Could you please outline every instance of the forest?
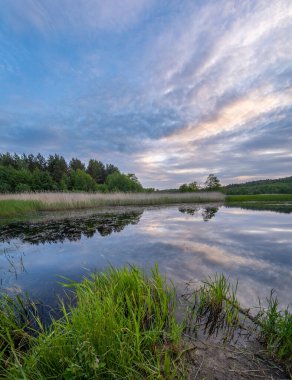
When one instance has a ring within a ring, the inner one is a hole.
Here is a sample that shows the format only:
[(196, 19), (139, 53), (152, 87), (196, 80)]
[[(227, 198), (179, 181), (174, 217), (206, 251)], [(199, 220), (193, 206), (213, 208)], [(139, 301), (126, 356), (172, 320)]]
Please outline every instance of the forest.
[(260, 180), (256, 181), (248, 182), (240, 184), (232, 184), (222, 187), (223, 192), (229, 195), (245, 195), (268, 194), (292, 194), (292, 176), (283, 178)]
[(68, 164), (64, 157), (58, 154), (50, 155), (47, 159), (39, 153), (37, 155), (29, 154), (30, 155), (23, 154), (20, 156), (16, 154), (5, 153), (0, 155), (0, 193), (40, 191), (80, 191), (93, 192), (97, 191), (102, 192), (114, 191), (133, 192), (140, 192), (144, 190), (137, 178), (134, 174), (124, 174), (115, 166), (111, 164), (105, 164), (100, 161), (94, 159), (90, 159), (87, 166), (78, 158), (72, 158)]

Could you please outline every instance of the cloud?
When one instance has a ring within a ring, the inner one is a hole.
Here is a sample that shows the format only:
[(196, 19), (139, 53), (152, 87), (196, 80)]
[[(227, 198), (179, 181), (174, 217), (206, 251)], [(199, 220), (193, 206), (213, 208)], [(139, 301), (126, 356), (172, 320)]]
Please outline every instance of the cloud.
[(12, 2), (3, 0), (2, 7), (5, 17), (15, 31), (20, 32), (26, 31), (29, 27), (45, 35), (60, 33), (69, 34), (82, 34), (85, 32), (99, 30), (120, 31), (134, 24), (144, 12), (148, 9), (152, 2), (151, 0), (125, 0), (121, 3), (114, 0), (101, 1), (103, 0), (77, 0), (73, 1), (67, 0), (51, 0), (49, 2), (42, 0), (16, 0)]
[[(127, 0), (123, 2), (82, 0), (44, 1), (29, 0), (9, 2), (4, 0), (0, 37), (0, 75), (2, 82), (0, 109), (0, 120), (6, 120), (6, 129), (0, 129), (1, 149), (21, 151), (23, 147), (16, 137), (18, 130), (28, 151), (35, 149), (39, 140), (39, 147), (49, 153), (54, 149), (68, 157), (79, 154), (86, 161), (91, 155), (118, 164), (123, 171), (136, 172), (146, 186), (171, 187), (196, 179), (202, 182), (208, 173), (215, 172), (224, 181), (291, 175), (291, 155), (292, 53), (291, 49), (292, 7), (290, 0), (281, 0), (267, 4), (265, 0), (240, 2), (211, 0), (203, 2), (186, 1), (182, 4), (175, 1), (156, 2)], [(42, 144), (42, 139), (53, 142), (48, 145)]]

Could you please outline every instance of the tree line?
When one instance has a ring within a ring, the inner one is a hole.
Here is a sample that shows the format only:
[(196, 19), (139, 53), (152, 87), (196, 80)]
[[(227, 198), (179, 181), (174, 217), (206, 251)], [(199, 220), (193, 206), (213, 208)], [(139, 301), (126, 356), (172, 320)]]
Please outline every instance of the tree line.
[(209, 174), (207, 178), (203, 184), (201, 185), (196, 181), (194, 181), (188, 184), (183, 184), (179, 187), (179, 191), (183, 192), (187, 192), (206, 191), (217, 191), (221, 190), (222, 187), (219, 179), (213, 174)]
[(275, 179), (268, 179), (264, 180), (252, 181), (240, 184), (232, 184), (228, 185), (223, 188), (224, 192), (230, 195), (245, 195), (268, 194), (292, 194), (292, 176), (283, 178)]
[(58, 154), (50, 155), (47, 159), (39, 153), (36, 155), (31, 154), (13, 155), (7, 152), (0, 154), (0, 193), (13, 192), (46, 191), (81, 191), (92, 192), (96, 191), (105, 192), (111, 191), (138, 192), (145, 190), (137, 178), (135, 174), (127, 174), (121, 173), (119, 169), (112, 164), (105, 164), (100, 161), (94, 159), (90, 159), (87, 166), (78, 158), (73, 158), (67, 163), (64, 157)]

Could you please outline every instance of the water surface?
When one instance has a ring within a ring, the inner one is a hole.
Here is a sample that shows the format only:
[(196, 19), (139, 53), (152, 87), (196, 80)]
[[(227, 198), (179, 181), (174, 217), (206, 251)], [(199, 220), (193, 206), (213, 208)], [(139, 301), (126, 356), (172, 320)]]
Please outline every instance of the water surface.
[(271, 211), (259, 211), (213, 205), (209, 206), (195, 205), (178, 205), (166, 207), (136, 208), (123, 208), (77, 213), (54, 214), (53, 220), (45, 214), (40, 216), (38, 221), (0, 223), (0, 271), (1, 289), (11, 292), (28, 293), (45, 304), (54, 305), (57, 296), (62, 291), (58, 281), (63, 281), (59, 275), (78, 280), (93, 271), (102, 271), (110, 265), (117, 267), (127, 264), (137, 265), (148, 270), (157, 262), (161, 271), (182, 289), (187, 281), (200, 281), (216, 272), (224, 273), (234, 280), (239, 279), (239, 297), (246, 306), (256, 305), (259, 296), (263, 299), (268, 296), (271, 288), (275, 289), (282, 306), (291, 303), (292, 277), (292, 215), (288, 213), (278, 213)]

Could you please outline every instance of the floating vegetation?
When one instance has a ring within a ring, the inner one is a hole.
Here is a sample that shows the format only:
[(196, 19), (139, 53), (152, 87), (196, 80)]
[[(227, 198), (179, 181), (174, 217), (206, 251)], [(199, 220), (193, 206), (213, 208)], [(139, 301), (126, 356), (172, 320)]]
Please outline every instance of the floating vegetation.
[(32, 244), (38, 244), (62, 242), (66, 240), (73, 241), (78, 241), (84, 236), (89, 238), (93, 236), (97, 233), (103, 236), (107, 236), (114, 232), (120, 232), (129, 224), (136, 224), (138, 223), (143, 212), (143, 211), (135, 211), (121, 212), (113, 214), (109, 213), (103, 213), (83, 216), (72, 218), (66, 218), (59, 220), (47, 220), (43, 222), (38, 222), (18, 221), (0, 225), (0, 241), (2, 242), (9, 241), (16, 238), (24, 242)]

